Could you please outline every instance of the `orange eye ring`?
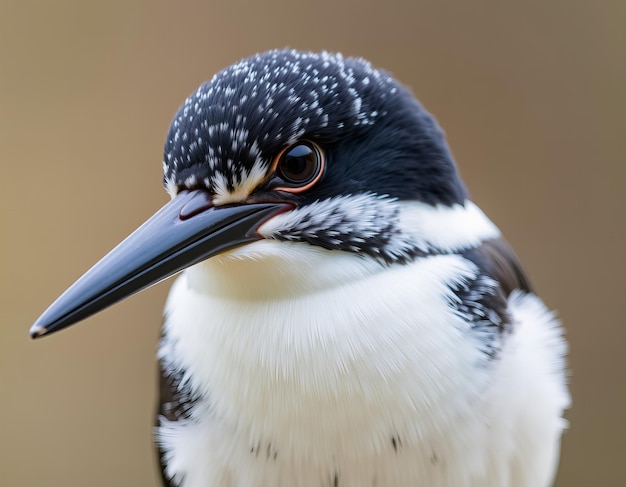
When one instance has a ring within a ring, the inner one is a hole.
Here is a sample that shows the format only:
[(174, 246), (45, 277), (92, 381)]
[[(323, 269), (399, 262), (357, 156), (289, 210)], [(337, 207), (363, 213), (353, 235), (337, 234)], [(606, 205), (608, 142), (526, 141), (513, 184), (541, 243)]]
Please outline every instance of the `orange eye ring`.
[(310, 141), (305, 140), (301, 140), (281, 150), (274, 159), (272, 166), (274, 175), (273, 182), (273, 189), (293, 193), (300, 193), (306, 191), (318, 182), (324, 173), (325, 167), (325, 159), (323, 150), (316, 144)]

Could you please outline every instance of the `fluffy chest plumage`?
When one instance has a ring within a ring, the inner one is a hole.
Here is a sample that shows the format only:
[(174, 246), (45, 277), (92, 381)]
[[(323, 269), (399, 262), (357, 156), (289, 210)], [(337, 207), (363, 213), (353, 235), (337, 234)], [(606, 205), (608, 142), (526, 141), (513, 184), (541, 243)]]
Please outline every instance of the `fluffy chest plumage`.
[[(206, 262), (186, 272), (176, 283), (170, 296), (160, 357), (167, 370), (182, 372), (186, 386), (197, 399), (186, 420), (162, 423), (159, 433), (162, 447), (168, 456), (168, 473), (187, 486), (312, 486), (415, 485), (450, 486), (473, 485), (471, 470), (481, 479), (489, 461), (480, 449), (489, 447), (484, 407), (485, 393), (493, 376), (492, 366), (465, 322), (449, 308), (450, 283), (474, 276), (471, 263), (456, 255), (420, 259), (410, 265), (382, 268), (379, 264), (343, 253), (320, 251), (296, 244), (285, 253), (285, 243), (265, 243), (234, 252), (223, 260)], [(272, 245), (280, 245), (280, 259), (272, 257)], [(261, 249), (264, 257), (256, 261), (253, 255)]]

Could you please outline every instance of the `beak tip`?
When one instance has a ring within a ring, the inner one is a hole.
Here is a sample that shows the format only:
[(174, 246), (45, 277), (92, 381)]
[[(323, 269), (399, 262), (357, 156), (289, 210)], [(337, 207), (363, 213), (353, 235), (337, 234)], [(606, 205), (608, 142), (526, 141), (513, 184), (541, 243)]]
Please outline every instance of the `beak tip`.
[(294, 206), (281, 202), (234, 205), (217, 208), (213, 207), (203, 189), (181, 193), (152, 217), (89, 270), (48, 307), (30, 328), (30, 336), (34, 339), (49, 335), (80, 321), (111, 305), (164, 279), (189, 266), (225, 251), (262, 238), (255, 233), (259, 226), (271, 217)]
[(32, 339), (36, 339), (41, 337), (45, 335), (47, 332), (46, 328), (38, 324), (34, 324), (31, 328), (29, 333)]

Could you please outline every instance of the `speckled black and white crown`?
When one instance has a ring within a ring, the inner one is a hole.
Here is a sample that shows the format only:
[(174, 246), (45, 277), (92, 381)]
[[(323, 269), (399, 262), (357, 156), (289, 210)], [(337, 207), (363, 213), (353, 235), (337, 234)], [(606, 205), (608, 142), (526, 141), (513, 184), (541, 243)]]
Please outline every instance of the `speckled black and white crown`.
[[(171, 195), (181, 189), (204, 187), (212, 193), (246, 194), (262, 182), (274, 156), (283, 148), (301, 138), (314, 141), (327, 149), (329, 164), (324, 183), (307, 194), (307, 198), (323, 198), (335, 194), (373, 192), (403, 199), (418, 199), (426, 202), (450, 204), (463, 201), (465, 192), (441, 132), (433, 118), (422, 108), (409, 91), (384, 71), (374, 69), (366, 60), (327, 53), (313, 53), (290, 50), (276, 50), (246, 58), (218, 73), (188, 98), (176, 114), (167, 137), (164, 153), (164, 182)], [(349, 177), (356, 161), (360, 178)]]

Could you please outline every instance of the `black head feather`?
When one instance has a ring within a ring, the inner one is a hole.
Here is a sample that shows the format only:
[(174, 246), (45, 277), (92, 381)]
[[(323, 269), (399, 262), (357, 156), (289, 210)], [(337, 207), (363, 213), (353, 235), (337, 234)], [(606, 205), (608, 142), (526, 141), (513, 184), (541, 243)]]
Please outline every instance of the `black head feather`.
[(203, 187), (214, 193), (218, 184), (231, 191), (255, 169), (268, 169), (274, 156), (283, 148), (301, 139), (313, 140), (326, 151), (327, 167), (324, 179), (300, 198), (312, 201), (342, 194), (373, 193), (403, 199), (414, 199), (433, 204), (463, 203), (467, 196), (442, 132), (432, 116), (425, 111), (409, 91), (384, 71), (374, 69), (365, 60), (324, 53), (318, 54), (290, 50), (262, 53), (243, 60), (218, 73), (187, 99), (176, 114), (166, 141), (164, 155), (165, 183), (170, 191), (193, 187)]

